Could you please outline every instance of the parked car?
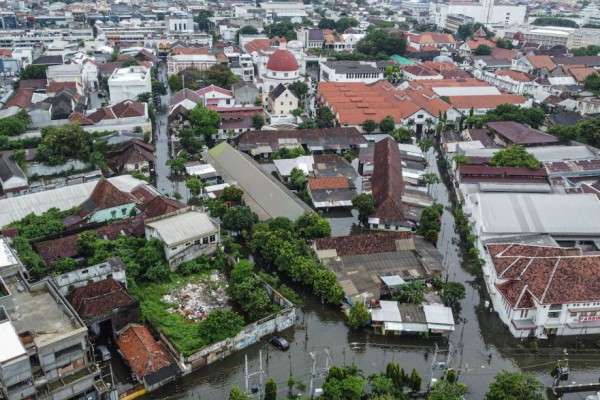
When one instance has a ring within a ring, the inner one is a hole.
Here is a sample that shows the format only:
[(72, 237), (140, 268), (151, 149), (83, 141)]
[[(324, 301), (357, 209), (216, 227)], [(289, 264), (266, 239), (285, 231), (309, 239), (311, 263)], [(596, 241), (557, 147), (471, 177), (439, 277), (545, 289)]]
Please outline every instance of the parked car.
[(289, 344), (287, 340), (279, 336), (274, 336), (270, 338), (269, 342), (274, 346), (279, 349), (283, 351), (285, 351), (289, 349)]
[(107, 361), (111, 359), (111, 354), (107, 346), (103, 345), (100, 345), (95, 347), (96, 354), (99, 361)]

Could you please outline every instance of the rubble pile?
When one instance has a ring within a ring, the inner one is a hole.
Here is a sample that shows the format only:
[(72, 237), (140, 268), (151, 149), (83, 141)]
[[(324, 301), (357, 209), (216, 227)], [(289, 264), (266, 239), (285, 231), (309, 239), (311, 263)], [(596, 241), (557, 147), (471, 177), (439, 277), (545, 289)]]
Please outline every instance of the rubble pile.
[(175, 289), (162, 297), (162, 301), (170, 305), (169, 312), (174, 313), (178, 313), (190, 320), (196, 321), (200, 321), (206, 317), (212, 310), (219, 309), (228, 308), (230, 299), (227, 293), (227, 284), (224, 276), (220, 273), (213, 273), (204, 280), (196, 282), (191, 282)]

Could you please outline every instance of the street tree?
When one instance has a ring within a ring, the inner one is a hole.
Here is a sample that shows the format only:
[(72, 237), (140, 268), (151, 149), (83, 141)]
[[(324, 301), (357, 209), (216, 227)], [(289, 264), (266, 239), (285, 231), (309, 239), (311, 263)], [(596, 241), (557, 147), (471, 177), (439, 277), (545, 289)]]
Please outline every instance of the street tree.
[(359, 220), (363, 225), (367, 225), (368, 218), (375, 210), (375, 205), (373, 197), (371, 194), (361, 193), (352, 200), (353, 208), (357, 209), (359, 213)]
[(391, 134), (395, 127), (395, 122), (392, 116), (385, 116), (387, 117), (383, 118), (379, 125), (380, 131), (383, 133)]
[(485, 400), (504, 400), (508, 399), (529, 400), (542, 400), (546, 397), (543, 392), (543, 386), (539, 380), (533, 375), (521, 372), (500, 371), (495, 377), (492, 383), (491, 383), (485, 396)]
[(365, 327), (369, 324), (370, 320), (370, 314), (366, 306), (361, 302), (356, 302), (350, 309), (347, 321), (348, 325), (353, 329), (356, 329)]
[(187, 178), (185, 183), (190, 192), (193, 197), (196, 197), (200, 195), (204, 186), (203, 182), (198, 177), (194, 176)]
[(260, 130), (265, 124), (265, 119), (262, 113), (254, 113), (252, 117), (252, 125), (255, 130)]
[(320, 216), (314, 212), (306, 212), (297, 219), (295, 226), (296, 231), (300, 237), (307, 239), (315, 239), (329, 236), (331, 233), (331, 228), (328, 220)]
[(378, 124), (373, 120), (371, 119), (367, 119), (369, 120), (364, 121), (362, 125), (363, 130), (368, 134), (372, 133), (373, 132), (378, 128)]
[(315, 121), (318, 128), (333, 128), (335, 121), (335, 117), (332, 112), (328, 107), (324, 106), (320, 106), (316, 112), (316, 119)]

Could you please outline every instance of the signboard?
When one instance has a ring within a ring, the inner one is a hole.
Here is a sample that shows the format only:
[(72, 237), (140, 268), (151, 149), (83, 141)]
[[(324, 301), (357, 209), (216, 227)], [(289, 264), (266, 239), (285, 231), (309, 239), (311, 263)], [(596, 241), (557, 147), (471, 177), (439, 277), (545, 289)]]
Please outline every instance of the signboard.
[(594, 316), (580, 316), (579, 321), (582, 322), (589, 322), (600, 321), (600, 315), (596, 315)]

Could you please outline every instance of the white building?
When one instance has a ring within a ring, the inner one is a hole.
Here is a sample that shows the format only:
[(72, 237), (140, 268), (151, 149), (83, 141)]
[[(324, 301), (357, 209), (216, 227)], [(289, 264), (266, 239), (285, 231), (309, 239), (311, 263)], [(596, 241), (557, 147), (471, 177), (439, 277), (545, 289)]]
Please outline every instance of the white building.
[(474, 234), (479, 238), (477, 246), (485, 262), (483, 269), (485, 281), (495, 310), (515, 337), (527, 337), (531, 335), (544, 339), (550, 335), (600, 334), (600, 295), (596, 289), (600, 283), (600, 257), (596, 254), (585, 254), (581, 248), (558, 247), (558, 241), (568, 241), (577, 245), (593, 246), (599, 237), (600, 207), (596, 196), (591, 194), (476, 193), (466, 197), (465, 211), (473, 225)]
[(268, 109), (272, 116), (279, 117), (284, 117), (292, 115), (292, 112), (299, 107), (299, 101), (292, 91), (287, 88), (284, 85), (280, 84), (270, 92), (268, 98)]
[(288, 50), (279, 48), (275, 50), (268, 58), (264, 68), (259, 70), (260, 77), (263, 82), (257, 82), (257, 86), (262, 87), (264, 93), (268, 93), (280, 84), (287, 85), (303, 79), (300, 72), (300, 66), (294, 54)]
[(127, 99), (136, 100), (140, 94), (151, 93), (151, 75), (150, 70), (142, 66), (133, 66), (131, 67), (115, 69), (108, 80), (110, 100), (111, 104), (115, 104)]
[(206, 70), (217, 63), (217, 59), (215, 55), (209, 53), (207, 48), (197, 48), (191, 47), (189, 48), (178, 48), (174, 50), (172, 54), (170, 54), (167, 61), (168, 75), (173, 75), (178, 73), (187, 69)]
[(341, 82), (361, 82), (369, 84), (384, 79), (384, 74), (383, 69), (378, 68), (377, 63), (373, 61), (322, 61), (319, 63), (320, 69), (320, 81)]
[(168, 17), (168, 28), (169, 32), (194, 32), (194, 23), (192, 15), (184, 15), (180, 16), (178, 15), (176, 16), (172, 16)]
[(527, 11), (526, 5), (500, 5), (494, 4), (494, 0), (482, 0), (478, 2), (436, 3), (430, 3), (430, 11), (431, 21), (439, 26), (446, 26), (446, 20), (448, 15), (462, 14), (473, 18), (475, 22), (486, 24), (510, 25), (523, 24), (525, 20)]
[(192, 207), (183, 209), (158, 217), (146, 220), (145, 225), (145, 235), (147, 240), (154, 239), (158, 239), (163, 243), (165, 256), (170, 266), (174, 268), (182, 263), (196, 258), (204, 254), (212, 254), (217, 248), (220, 241), (220, 231), (218, 223), (209, 217), (208, 214), (199, 211)]
[(81, 64), (63, 64), (59, 65), (52, 65), (47, 68), (46, 73), (48, 82), (75, 82), (79, 86), (84, 87), (83, 76), (82, 72), (83, 68)]

